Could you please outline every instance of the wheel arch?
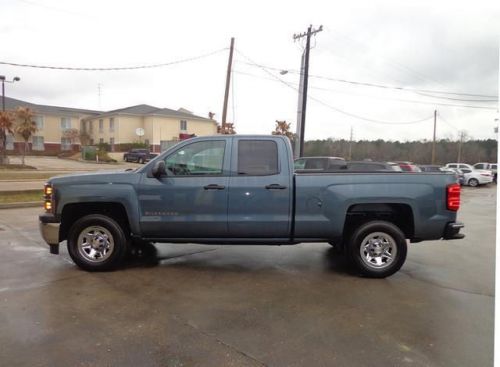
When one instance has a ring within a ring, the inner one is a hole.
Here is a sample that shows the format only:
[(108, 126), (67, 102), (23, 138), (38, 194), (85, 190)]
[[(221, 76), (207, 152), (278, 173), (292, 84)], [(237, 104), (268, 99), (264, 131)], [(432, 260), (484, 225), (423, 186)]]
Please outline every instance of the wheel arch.
[(371, 221), (378, 220), (389, 222), (397, 226), (404, 234), (406, 238), (413, 238), (415, 233), (415, 219), (412, 207), (408, 204), (404, 203), (360, 203), (349, 206), (346, 213), (346, 218), (343, 230), (343, 237), (348, 238), (353, 231), (359, 226)]
[(83, 202), (79, 203), (69, 203), (63, 206), (61, 217), (61, 223), (59, 231), (59, 240), (63, 241), (67, 239), (70, 228), (78, 219), (90, 214), (99, 214), (107, 216), (116, 221), (121, 227), (127, 236), (131, 234), (131, 223), (125, 207), (122, 203), (116, 202)]

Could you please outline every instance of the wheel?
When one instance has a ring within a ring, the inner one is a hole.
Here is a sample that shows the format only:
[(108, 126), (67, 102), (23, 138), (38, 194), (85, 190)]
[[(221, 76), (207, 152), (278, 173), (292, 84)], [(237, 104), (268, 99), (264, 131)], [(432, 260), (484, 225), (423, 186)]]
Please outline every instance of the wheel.
[(109, 217), (98, 214), (92, 214), (83, 217), (78, 220), (71, 226), (68, 236), (68, 251), (73, 261), (81, 268), (88, 271), (105, 271), (114, 269), (119, 265), (128, 251), (127, 238), (122, 228), (116, 221)]
[(363, 276), (375, 278), (383, 278), (392, 275), (401, 268), (405, 261), (407, 253), (407, 247), (405, 235), (397, 226), (391, 223), (383, 221), (372, 221), (362, 225), (354, 231), (348, 242), (347, 249), (347, 254), (351, 263), (358, 272)]
[(139, 165), (140, 164), (144, 164), (144, 158), (140, 157), (138, 160)]
[(472, 187), (477, 187), (479, 185), (479, 181), (477, 180), (478, 179), (472, 178), (468, 181), (468, 185)]

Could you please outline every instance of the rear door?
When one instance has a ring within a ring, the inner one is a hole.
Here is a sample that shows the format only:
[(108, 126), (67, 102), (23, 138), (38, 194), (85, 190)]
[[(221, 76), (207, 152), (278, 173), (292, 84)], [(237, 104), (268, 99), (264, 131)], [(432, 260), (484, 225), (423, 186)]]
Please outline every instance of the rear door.
[(242, 138), (234, 137), (232, 158), (228, 208), (228, 224), (229, 236), (235, 238), (289, 238), (290, 230), (292, 184), (291, 169), (284, 140), (263, 137), (253, 138)]

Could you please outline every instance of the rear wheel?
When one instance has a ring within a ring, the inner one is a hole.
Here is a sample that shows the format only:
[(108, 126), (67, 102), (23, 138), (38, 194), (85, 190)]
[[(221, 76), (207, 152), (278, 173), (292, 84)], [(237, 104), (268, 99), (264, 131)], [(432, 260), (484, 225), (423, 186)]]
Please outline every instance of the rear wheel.
[(138, 163), (143, 164), (144, 164), (144, 158), (140, 157), (138, 160)]
[(478, 179), (472, 178), (468, 181), (468, 185), (472, 187), (477, 187), (479, 185), (479, 181), (477, 180)]
[(401, 268), (405, 261), (407, 253), (407, 246), (405, 237), (402, 231), (395, 225), (389, 222), (381, 221), (373, 221), (364, 224), (355, 230), (349, 240), (347, 247), (347, 254), (353, 266), (361, 275), (374, 278), (383, 278), (392, 275)]
[(116, 221), (109, 217), (98, 214), (93, 214), (82, 217), (71, 226), (68, 236), (68, 251), (73, 261), (81, 268), (88, 271), (105, 271), (114, 269), (120, 264), (127, 252), (128, 247), (126, 235), (121, 227)]

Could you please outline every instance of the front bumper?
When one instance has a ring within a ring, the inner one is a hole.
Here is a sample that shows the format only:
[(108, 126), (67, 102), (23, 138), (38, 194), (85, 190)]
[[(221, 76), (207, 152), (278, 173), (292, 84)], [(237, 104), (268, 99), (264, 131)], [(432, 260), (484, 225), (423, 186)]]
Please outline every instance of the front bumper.
[(50, 247), (50, 252), (54, 254), (59, 254), (59, 230), (60, 224), (58, 219), (54, 216), (50, 214), (44, 214), (39, 216), (39, 228), (41, 235), (44, 240)]
[(443, 237), (446, 240), (461, 239), (465, 237), (465, 234), (461, 233), (459, 233), (460, 229), (464, 227), (464, 224), (460, 222), (451, 222), (446, 225), (445, 231)]

